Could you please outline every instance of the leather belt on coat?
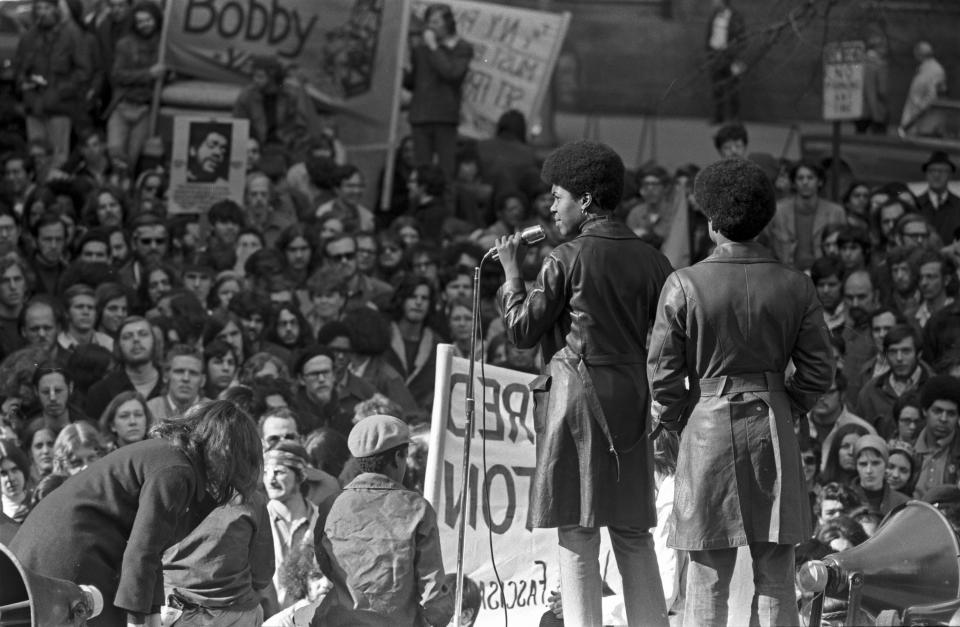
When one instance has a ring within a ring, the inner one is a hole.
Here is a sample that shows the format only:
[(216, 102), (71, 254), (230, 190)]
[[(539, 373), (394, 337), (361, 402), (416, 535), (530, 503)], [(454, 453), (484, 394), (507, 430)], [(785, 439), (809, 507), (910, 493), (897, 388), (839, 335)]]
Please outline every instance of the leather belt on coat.
[[(617, 450), (615, 446), (611, 432), (589, 371), (586, 356), (574, 354), (568, 347), (564, 347), (553, 358), (562, 360), (575, 367), (583, 386), (584, 399), (589, 409), (590, 414), (606, 439), (609, 453), (613, 455), (617, 469), (617, 481), (620, 481), (620, 453), (629, 453), (643, 440), (643, 436), (626, 449)], [(645, 356), (628, 354), (590, 355), (589, 366), (606, 366), (628, 364), (645, 364)]]
[(700, 379), (696, 384), (700, 397), (711, 396), (720, 396), (731, 394), (751, 392), (785, 391), (785, 378), (783, 373), (767, 372), (758, 374), (734, 375), (726, 375), (719, 377)]

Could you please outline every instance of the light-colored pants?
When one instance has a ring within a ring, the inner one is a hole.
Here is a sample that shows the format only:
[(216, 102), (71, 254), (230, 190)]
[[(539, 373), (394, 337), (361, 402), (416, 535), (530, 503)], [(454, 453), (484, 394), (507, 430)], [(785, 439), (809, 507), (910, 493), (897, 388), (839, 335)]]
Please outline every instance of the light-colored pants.
[[(750, 543), (753, 566), (755, 592), (753, 596), (750, 614), (750, 625), (766, 627), (790, 627), (800, 625), (796, 602), (794, 583), (794, 546), (763, 542)], [(686, 604), (684, 610), (684, 627), (699, 627), (705, 625), (726, 625), (728, 616), (728, 600), (731, 582), (737, 558), (737, 548), (729, 548), (701, 551), (690, 551), (687, 575)]]
[[(575, 526), (565, 526), (558, 529), (561, 583), (561, 595), (564, 623), (581, 627), (602, 627), (602, 584), (599, 561), (600, 529)], [(667, 626), (668, 622), (662, 586), (652, 536), (647, 530), (638, 528), (608, 527), (613, 550), (623, 582), (623, 594), (628, 624), (632, 626)]]
[(263, 610), (261, 605), (247, 610), (237, 610), (226, 608), (208, 608), (192, 607), (180, 611), (165, 606), (162, 611), (163, 621), (163, 627), (231, 627), (235, 626), (252, 627), (260, 627), (264, 622)]
[(27, 140), (31, 142), (36, 141), (47, 142), (52, 146), (53, 152), (52, 167), (60, 167), (68, 160), (70, 149), (70, 140), (72, 127), (71, 118), (64, 115), (56, 115), (41, 117), (28, 115), (26, 121)]
[(111, 157), (122, 160), (133, 172), (149, 134), (150, 105), (120, 101), (109, 117), (107, 123), (107, 139), (108, 151)]

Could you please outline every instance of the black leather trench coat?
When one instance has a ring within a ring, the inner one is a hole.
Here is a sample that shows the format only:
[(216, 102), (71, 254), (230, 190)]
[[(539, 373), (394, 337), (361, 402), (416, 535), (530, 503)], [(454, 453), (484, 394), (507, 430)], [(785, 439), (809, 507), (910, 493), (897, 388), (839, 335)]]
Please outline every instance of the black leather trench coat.
[(497, 293), (509, 340), (523, 349), (540, 345), (547, 366), (534, 383), (537, 464), (532, 482), (528, 524), (533, 527), (584, 526), (626, 526), (649, 528), (656, 525), (651, 446), (648, 436), (649, 399), (644, 365), (647, 331), (654, 317), (658, 296), (671, 267), (665, 256), (640, 240), (621, 222), (593, 217), (583, 224), (579, 236), (553, 250), (546, 260), (529, 292), (520, 280), (506, 283)]
[[(807, 412), (832, 383), (835, 365), (821, 306), (810, 277), (777, 261), (770, 250), (753, 242), (722, 244), (704, 261), (671, 274), (663, 290), (651, 339), (648, 372), (652, 393), (652, 416), (667, 429), (682, 431), (675, 482), (674, 523), (667, 545), (686, 550), (708, 550), (742, 546), (754, 541), (793, 545), (810, 537), (809, 506), (793, 419)], [(791, 359), (796, 370), (787, 381), (783, 375)]]

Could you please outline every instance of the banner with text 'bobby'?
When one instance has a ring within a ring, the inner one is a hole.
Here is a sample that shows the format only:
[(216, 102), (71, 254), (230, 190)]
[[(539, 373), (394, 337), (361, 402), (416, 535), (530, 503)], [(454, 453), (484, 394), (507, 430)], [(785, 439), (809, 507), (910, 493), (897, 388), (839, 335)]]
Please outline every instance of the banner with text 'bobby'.
[(402, 60), (410, 9), (406, 0), (176, 0), (168, 2), (165, 55), (167, 65), (175, 71), (204, 80), (240, 84), (249, 84), (250, 62), (254, 56), (276, 56), (285, 67), (294, 68), (305, 79), (307, 92), (336, 113), (338, 137), (350, 152), (352, 162), (361, 167), (369, 183), (376, 180), (385, 161), (386, 154), (396, 143)]
[[(464, 82), (459, 133), (476, 138), (492, 137), (495, 133), (497, 120), (506, 110), (515, 109), (524, 114), (529, 123), (539, 117), (539, 110), (549, 84), (570, 20), (570, 12), (556, 13), (532, 10), (493, 3), (464, 0), (444, 0), (453, 11), (457, 26), (457, 34), (474, 47), (474, 57)], [(415, 15), (421, 17), (433, 0), (413, 0), (412, 7)]]

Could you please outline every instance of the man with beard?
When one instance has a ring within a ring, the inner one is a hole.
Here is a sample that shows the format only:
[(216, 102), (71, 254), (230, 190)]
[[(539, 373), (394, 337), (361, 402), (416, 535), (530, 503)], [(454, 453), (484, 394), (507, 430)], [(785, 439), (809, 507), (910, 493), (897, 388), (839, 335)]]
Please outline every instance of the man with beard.
[(20, 333), (18, 321), (23, 308), (28, 288), (26, 269), (17, 256), (5, 256), (0, 259), (0, 359), (12, 353), (26, 344)]
[(265, 246), (269, 248), (274, 247), (280, 235), (288, 226), (297, 223), (297, 213), (289, 198), (277, 194), (273, 183), (267, 175), (261, 172), (253, 172), (247, 175), (244, 196), (244, 212), (246, 216), (248, 225), (257, 230), (262, 234)]
[[(870, 323), (870, 312), (877, 307), (877, 294), (869, 272), (862, 270), (850, 273), (844, 282), (843, 289), (843, 298), (846, 311), (846, 320), (841, 333), (845, 348), (843, 367), (843, 373), (847, 381), (854, 380), (858, 372), (876, 351), (871, 334)], [(851, 396), (852, 390), (848, 389), (846, 399), (849, 406), (857, 408), (857, 396)]]
[(817, 245), (825, 228), (830, 224), (846, 225), (846, 215), (842, 207), (819, 196), (824, 180), (823, 170), (814, 164), (801, 162), (791, 170), (790, 177), (794, 194), (778, 201), (776, 214), (767, 229), (767, 233), (771, 246), (779, 259), (786, 264), (801, 270), (807, 270), (818, 256)]
[(887, 257), (886, 263), (890, 273), (890, 285), (892, 289), (889, 297), (892, 305), (906, 316), (911, 319), (916, 313), (921, 303), (921, 298), (918, 288), (918, 270), (915, 263), (915, 255), (912, 251), (905, 248), (894, 248)]
[(351, 417), (354, 412), (354, 408), (357, 404), (370, 398), (378, 392), (377, 388), (367, 381), (352, 373), (348, 367), (354, 354), (349, 328), (342, 322), (337, 321), (327, 323), (320, 331), (317, 336), (317, 340), (320, 345), (325, 346), (332, 352), (334, 359), (333, 363), (335, 380), (334, 400), (338, 406), (340, 414)]
[(305, 424), (299, 424), (301, 433), (308, 433), (316, 428), (325, 427), (333, 428), (346, 436), (350, 433), (352, 414), (343, 412), (338, 404), (336, 396), (336, 372), (334, 367), (335, 359), (334, 352), (326, 347), (317, 346), (306, 350), (299, 356), (295, 365), (295, 371), (300, 388), (297, 394), (298, 415)]
[(148, 400), (147, 405), (156, 421), (181, 419), (190, 407), (203, 400), (201, 391), (205, 382), (203, 356), (197, 349), (187, 345), (179, 344), (170, 348), (165, 361), (163, 378), (167, 388), (166, 394)]
[(90, 387), (86, 401), (86, 413), (90, 416), (100, 416), (113, 397), (123, 391), (135, 390), (148, 400), (163, 394), (163, 380), (153, 361), (155, 340), (153, 327), (150, 322), (140, 316), (132, 316), (125, 319), (118, 329), (115, 340), (118, 345), (119, 365), (103, 379)]
[(146, 280), (145, 267), (158, 264), (166, 258), (169, 248), (169, 232), (164, 222), (156, 215), (149, 213), (144, 213), (137, 216), (133, 221), (131, 225), (133, 255), (130, 260), (118, 270), (118, 277), (122, 283), (135, 292), (139, 291), (141, 282)]
[(126, 164), (130, 171), (134, 171), (149, 132), (150, 108), (155, 82), (163, 77), (167, 70), (159, 61), (160, 36), (162, 25), (162, 11), (156, 2), (143, 1), (136, 4), (133, 9), (133, 30), (116, 43), (116, 61), (110, 73), (112, 99), (107, 110), (107, 143), (110, 156)]
[[(314, 539), (313, 535), (318, 517), (318, 508), (303, 495), (302, 487), (305, 481), (317, 478), (317, 472), (307, 464), (308, 454), (301, 444), (287, 440), (282, 440), (271, 446), (264, 454), (264, 466), (263, 483), (269, 501), (267, 505), (268, 515), (273, 538), (274, 558), (276, 564), (282, 565), (290, 554), (298, 548), (312, 547)], [(293, 604), (297, 599), (289, 597), (280, 580), (278, 568), (273, 578), (273, 584), (276, 590), (280, 610)]]
[(53, 166), (59, 168), (69, 157), (72, 124), (71, 115), (83, 108), (82, 86), (87, 85), (91, 76), (90, 57), (85, 52), (83, 36), (72, 22), (62, 19), (56, 0), (35, 0), (33, 4), (34, 25), (20, 38), (14, 58), (15, 85), (21, 94), (26, 112), (27, 141), (48, 141), (53, 147)]
[(890, 368), (889, 373), (872, 378), (861, 390), (858, 399), (858, 407), (861, 414), (866, 421), (875, 426), (879, 434), (885, 438), (890, 438), (896, 434), (896, 423), (892, 415), (893, 406), (903, 394), (921, 387), (926, 381), (929, 375), (925, 367), (919, 360), (919, 336), (915, 329), (908, 325), (897, 325), (883, 338), (883, 351)]
[(390, 284), (360, 272), (356, 261), (357, 245), (356, 239), (351, 235), (343, 234), (329, 239), (324, 245), (324, 265), (321, 272), (337, 272), (347, 286), (347, 300), (343, 310), (356, 306), (382, 305), (388, 302), (394, 291)]
[(230, 154), (230, 133), (231, 127), (227, 124), (196, 122), (190, 126), (187, 156), (187, 181), (193, 183), (227, 184), (227, 171)]

